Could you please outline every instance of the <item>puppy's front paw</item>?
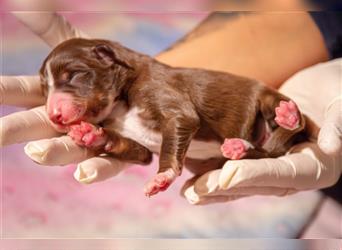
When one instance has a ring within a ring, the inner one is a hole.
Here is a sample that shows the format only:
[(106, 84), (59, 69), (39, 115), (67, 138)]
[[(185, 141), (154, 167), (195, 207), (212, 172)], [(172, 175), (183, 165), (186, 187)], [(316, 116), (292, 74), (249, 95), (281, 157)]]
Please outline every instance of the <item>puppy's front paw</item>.
[(234, 160), (237, 160), (243, 158), (246, 154), (249, 148), (253, 148), (253, 146), (248, 142), (242, 139), (238, 138), (228, 138), (230, 139), (225, 139), (225, 140), (221, 147), (221, 150), (224, 157)]
[(283, 101), (281, 101), (279, 105), (275, 110), (276, 115), (275, 120), (276, 123), (280, 126), (284, 128), (289, 130), (293, 130), (299, 127), (299, 123), (300, 119), (298, 108), (294, 102), (290, 100), (289, 102)]
[(165, 191), (175, 179), (176, 177), (176, 175), (172, 168), (167, 170), (167, 171), (160, 173), (157, 174), (151, 181), (146, 184), (144, 189), (145, 195), (149, 197), (158, 193), (161, 191)]
[(87, 147), (88, 148), (94, 148), (102, 146), (107, 142), (107, 135), (106, 135), (101, 127), (99, 128), (89, 123), (85, 122), (81, 122), (80, 124), (70, 126), (70, 130), (68, 134), (78, 145)]

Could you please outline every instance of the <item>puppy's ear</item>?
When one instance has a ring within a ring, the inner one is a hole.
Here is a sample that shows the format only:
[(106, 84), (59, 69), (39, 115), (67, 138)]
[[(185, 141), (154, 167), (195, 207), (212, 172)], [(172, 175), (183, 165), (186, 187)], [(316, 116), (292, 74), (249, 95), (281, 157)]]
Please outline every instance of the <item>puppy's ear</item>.
[(94, 46), (92, 50), (98, 60), (99, 60), (104, 64), (108, 66), (110, 66), (114, 64), (115, 63), (127, 68), (131, 69), (133, 68), (127, 61), (122, 58), (117, 54), (114, 51), (111, 47), (105, 44), (100, 44), (95, 46)]

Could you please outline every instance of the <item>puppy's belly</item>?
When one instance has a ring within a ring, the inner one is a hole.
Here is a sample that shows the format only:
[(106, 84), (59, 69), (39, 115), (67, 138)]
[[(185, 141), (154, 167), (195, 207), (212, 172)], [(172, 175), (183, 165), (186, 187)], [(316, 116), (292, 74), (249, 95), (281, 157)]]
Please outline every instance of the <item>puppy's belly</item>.
[[(158, 153), (159, 155), (162, 141), (162, 135), (156, 132), (144, 125), (139, 115), (141, 110), (134, 108), (128, 110), (123, 107), (114, 111), (111, 116), (115, 120), (114, 129), (118, 132), (123, 136), (131, 139), (135, 141), (144, 146), (154, 153)], [(211, 158), (222, 157), (222, 154), (220, 148), (221, 147), (220, 143), (213, 141), (207, 141), (192, 140), (188, 150), (186, 156), (193, 159), (207, 159)]]
[(220, 149), (221, 145), (220, 143), (212, 141), (207, 142), (205, 141), (192, 140), (191, 142), (188, 150), (186, 156), (187, 157), (194, 159), (201, 159), (205, 160), (211, 158), (220, 158), (222, 157), (222, 153)]
[[(148, 129), (141, 127), (133, 130), (129, 129), (126, 129), (120, 133), (144, 146), (154, 153), (160, 154), (160, 150), (161, 146), (162, 138), (161, 134), (152, 131), (148, 131)], [(193, 159), (206, 159), (211, 158), (222, 157), (222, 154), (220, 150), (220, 144), (216, 142), (209, 142), (194, 140), (192, 140), (188, 149), (186, 156)]]

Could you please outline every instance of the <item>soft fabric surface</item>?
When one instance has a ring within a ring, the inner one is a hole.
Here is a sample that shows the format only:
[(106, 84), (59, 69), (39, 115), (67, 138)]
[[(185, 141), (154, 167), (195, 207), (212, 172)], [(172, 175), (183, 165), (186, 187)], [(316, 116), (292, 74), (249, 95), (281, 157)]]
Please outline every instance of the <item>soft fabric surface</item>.
[[(75, 166), (55, 167), (42, 167), (34, 163), (24, 154), (23, 145), (14, 145), (1, 150), (3, 217), (3, 237), (23, 238), (32, 237), (38, 238), (127, 237), (182, 237), (296, 237), (310, 219), (321, 199), (317, 192), (306, 192), (282, 198), (270, 197), (252, 197), (225, 204), (205, 206), (192, 206), (179, 196), (179, 191), (186, 178), (191, 177), (186, 171), (168, 191), (150, 199), (146, 198), (143, 193), (143, 185), (157, 171), (157, 158), (150, 167), (133, 166), (118, 176), (108, 181), (87, 186), (77, 183), (72, 176)], [(129, 47), (148, 54), (153, 55), (166, 48), (184, 34), (205, 17), (205, 13), (153, 14), (121, 13), (100, 13), (76, 14), (68, 13), (66, 17), (91, 36), (117, 40)], [(50, 49), (18, 23), (10, 14), (3, 14), (3, 74), (36, 74), (43, 59)], [(2, 116), (17, 109), (11, 107), (4, 107)]]

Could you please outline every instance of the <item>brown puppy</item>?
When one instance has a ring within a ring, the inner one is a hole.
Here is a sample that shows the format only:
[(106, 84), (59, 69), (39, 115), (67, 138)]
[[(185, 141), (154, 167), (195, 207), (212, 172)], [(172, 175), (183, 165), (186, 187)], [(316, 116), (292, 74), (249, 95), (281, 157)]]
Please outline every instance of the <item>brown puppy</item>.
[(150, 163), (153, 152), (160, 155), (159, 173), (145, 186), (145, 195), (150, 196), (166, 189), (181, 172), (184, 165), (196, 174), (201, 174), (211, 169), (220, 168), (227, 158), (234, 160), (244, 158), (276, 157), (283, 154), (298, 140), (305, 127), (305, 118), (299, 112), (295, 104), (286, 97), (254, 80), (226, 73), (200, 69), (176, 68), (165, 65), (148, 56), (130, 50), (117, 43), (105, 40), (71, 39), (57, 46), (44, 61), (40, 74), (48, 95), (47, 110), (50, 118), (56, 125), (58, 130), (67, 132), (79, 144), (95, 150), (99, 154), (104, 152), (122, 160), (143, 164)]

